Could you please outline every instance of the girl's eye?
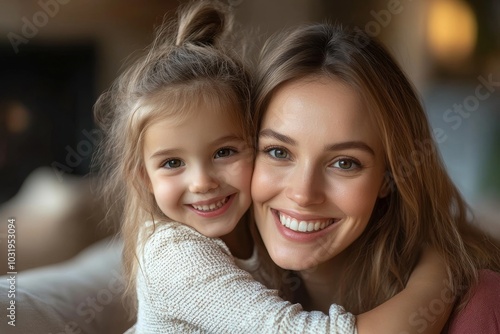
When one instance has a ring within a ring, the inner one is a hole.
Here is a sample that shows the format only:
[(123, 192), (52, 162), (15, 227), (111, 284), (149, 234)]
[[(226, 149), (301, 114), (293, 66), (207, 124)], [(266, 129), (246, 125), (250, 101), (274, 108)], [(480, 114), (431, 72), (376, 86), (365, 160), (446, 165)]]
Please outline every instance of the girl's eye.
[(220, 148), (216, 153), (214, 157), (217, 158), (221, 158), (228, 157), (236, 153), (237, 152), (233, 149), (229, 148)]
[(169, 159), (164, 163), (162, 167), (169, 169), (172, 169), (179, 168), (185, 165), (185, 164), (182, 160), (178, 159)]
[(276, 159), (287, 159), (289, 155), (288, 156), (288, 152), (284, 149), (280, 148), (271, 148), (266, 150), (266, 152), (271, 156)]
[(334, 161), (333, 167), (338, 168), (342, 170), (349, 171), (354, 170), (360, 167), (360, 164), (357, 162), (351, 159), (340, 159), (335, 162)]

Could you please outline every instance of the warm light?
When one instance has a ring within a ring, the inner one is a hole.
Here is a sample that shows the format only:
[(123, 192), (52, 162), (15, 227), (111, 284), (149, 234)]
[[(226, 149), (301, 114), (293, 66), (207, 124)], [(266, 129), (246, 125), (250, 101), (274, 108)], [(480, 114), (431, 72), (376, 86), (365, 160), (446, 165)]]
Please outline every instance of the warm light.
[(475, 16), (471, 8), (463, 0), (435, 0), (431, 2), (429, 11), (427, 36), (431, 53), (435, 56), (437, 60), (446, 64), (459, 64), (469, 56), (473, 51), (475, 47), (477, 34), (477, 24)]
[(6, 112), (6, 125), (7, 131), (13, 134), (18, 134), (26, 131), (29, 125), (31, 116), (27, 108), (20, 102), (15, 101), (10, 103), (7, 107)]

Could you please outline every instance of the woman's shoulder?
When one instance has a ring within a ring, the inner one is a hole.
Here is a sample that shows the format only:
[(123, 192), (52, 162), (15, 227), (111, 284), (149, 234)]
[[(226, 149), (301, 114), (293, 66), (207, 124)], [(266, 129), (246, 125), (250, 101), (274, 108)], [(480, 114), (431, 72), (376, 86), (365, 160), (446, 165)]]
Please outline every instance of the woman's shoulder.
[(472, 287), (471, 296), (464, 308), (461, 310), (451, 319), (448, 333), (456, 334), (467, 333), (496, 333), (500, 332), (500, 273), (490, 270), (480, 270), (477, 286)]

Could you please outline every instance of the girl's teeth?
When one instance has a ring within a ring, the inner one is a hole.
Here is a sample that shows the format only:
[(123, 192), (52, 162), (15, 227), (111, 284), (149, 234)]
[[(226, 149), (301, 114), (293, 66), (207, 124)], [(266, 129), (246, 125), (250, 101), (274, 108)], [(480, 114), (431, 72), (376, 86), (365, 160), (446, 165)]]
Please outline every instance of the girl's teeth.
[(279, 212), (279, 218), (282, 225), (292, 230), (300, 232), (309, 232), (321, 230), (329, 226), (333, 223), (333, 218), (326, 221), (298, 221), (291, 217), (285, 215)]
[(215, 203), (213, 203), (209, 205), (201, 205), (203, 206), (197, 205), (192, 205), (196, 210), (208, 212), (211, 211), (213, 211), (220, 208), (227, 202), (228, 198), (228, 197), (225, 198)]

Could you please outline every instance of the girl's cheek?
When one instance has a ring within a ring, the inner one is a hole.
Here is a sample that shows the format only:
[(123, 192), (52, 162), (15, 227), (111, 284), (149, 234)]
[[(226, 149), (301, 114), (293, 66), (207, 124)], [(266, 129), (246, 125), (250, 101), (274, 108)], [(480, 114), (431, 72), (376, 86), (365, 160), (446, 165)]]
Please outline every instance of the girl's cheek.
[(158, 196), (164, 199), (169, 199), (179, 194), (180, 182), (179, 182), (175, 180), (167, 180), (169, 181), (164, 181), (159, 183), (157, 187), (157, 190)]

